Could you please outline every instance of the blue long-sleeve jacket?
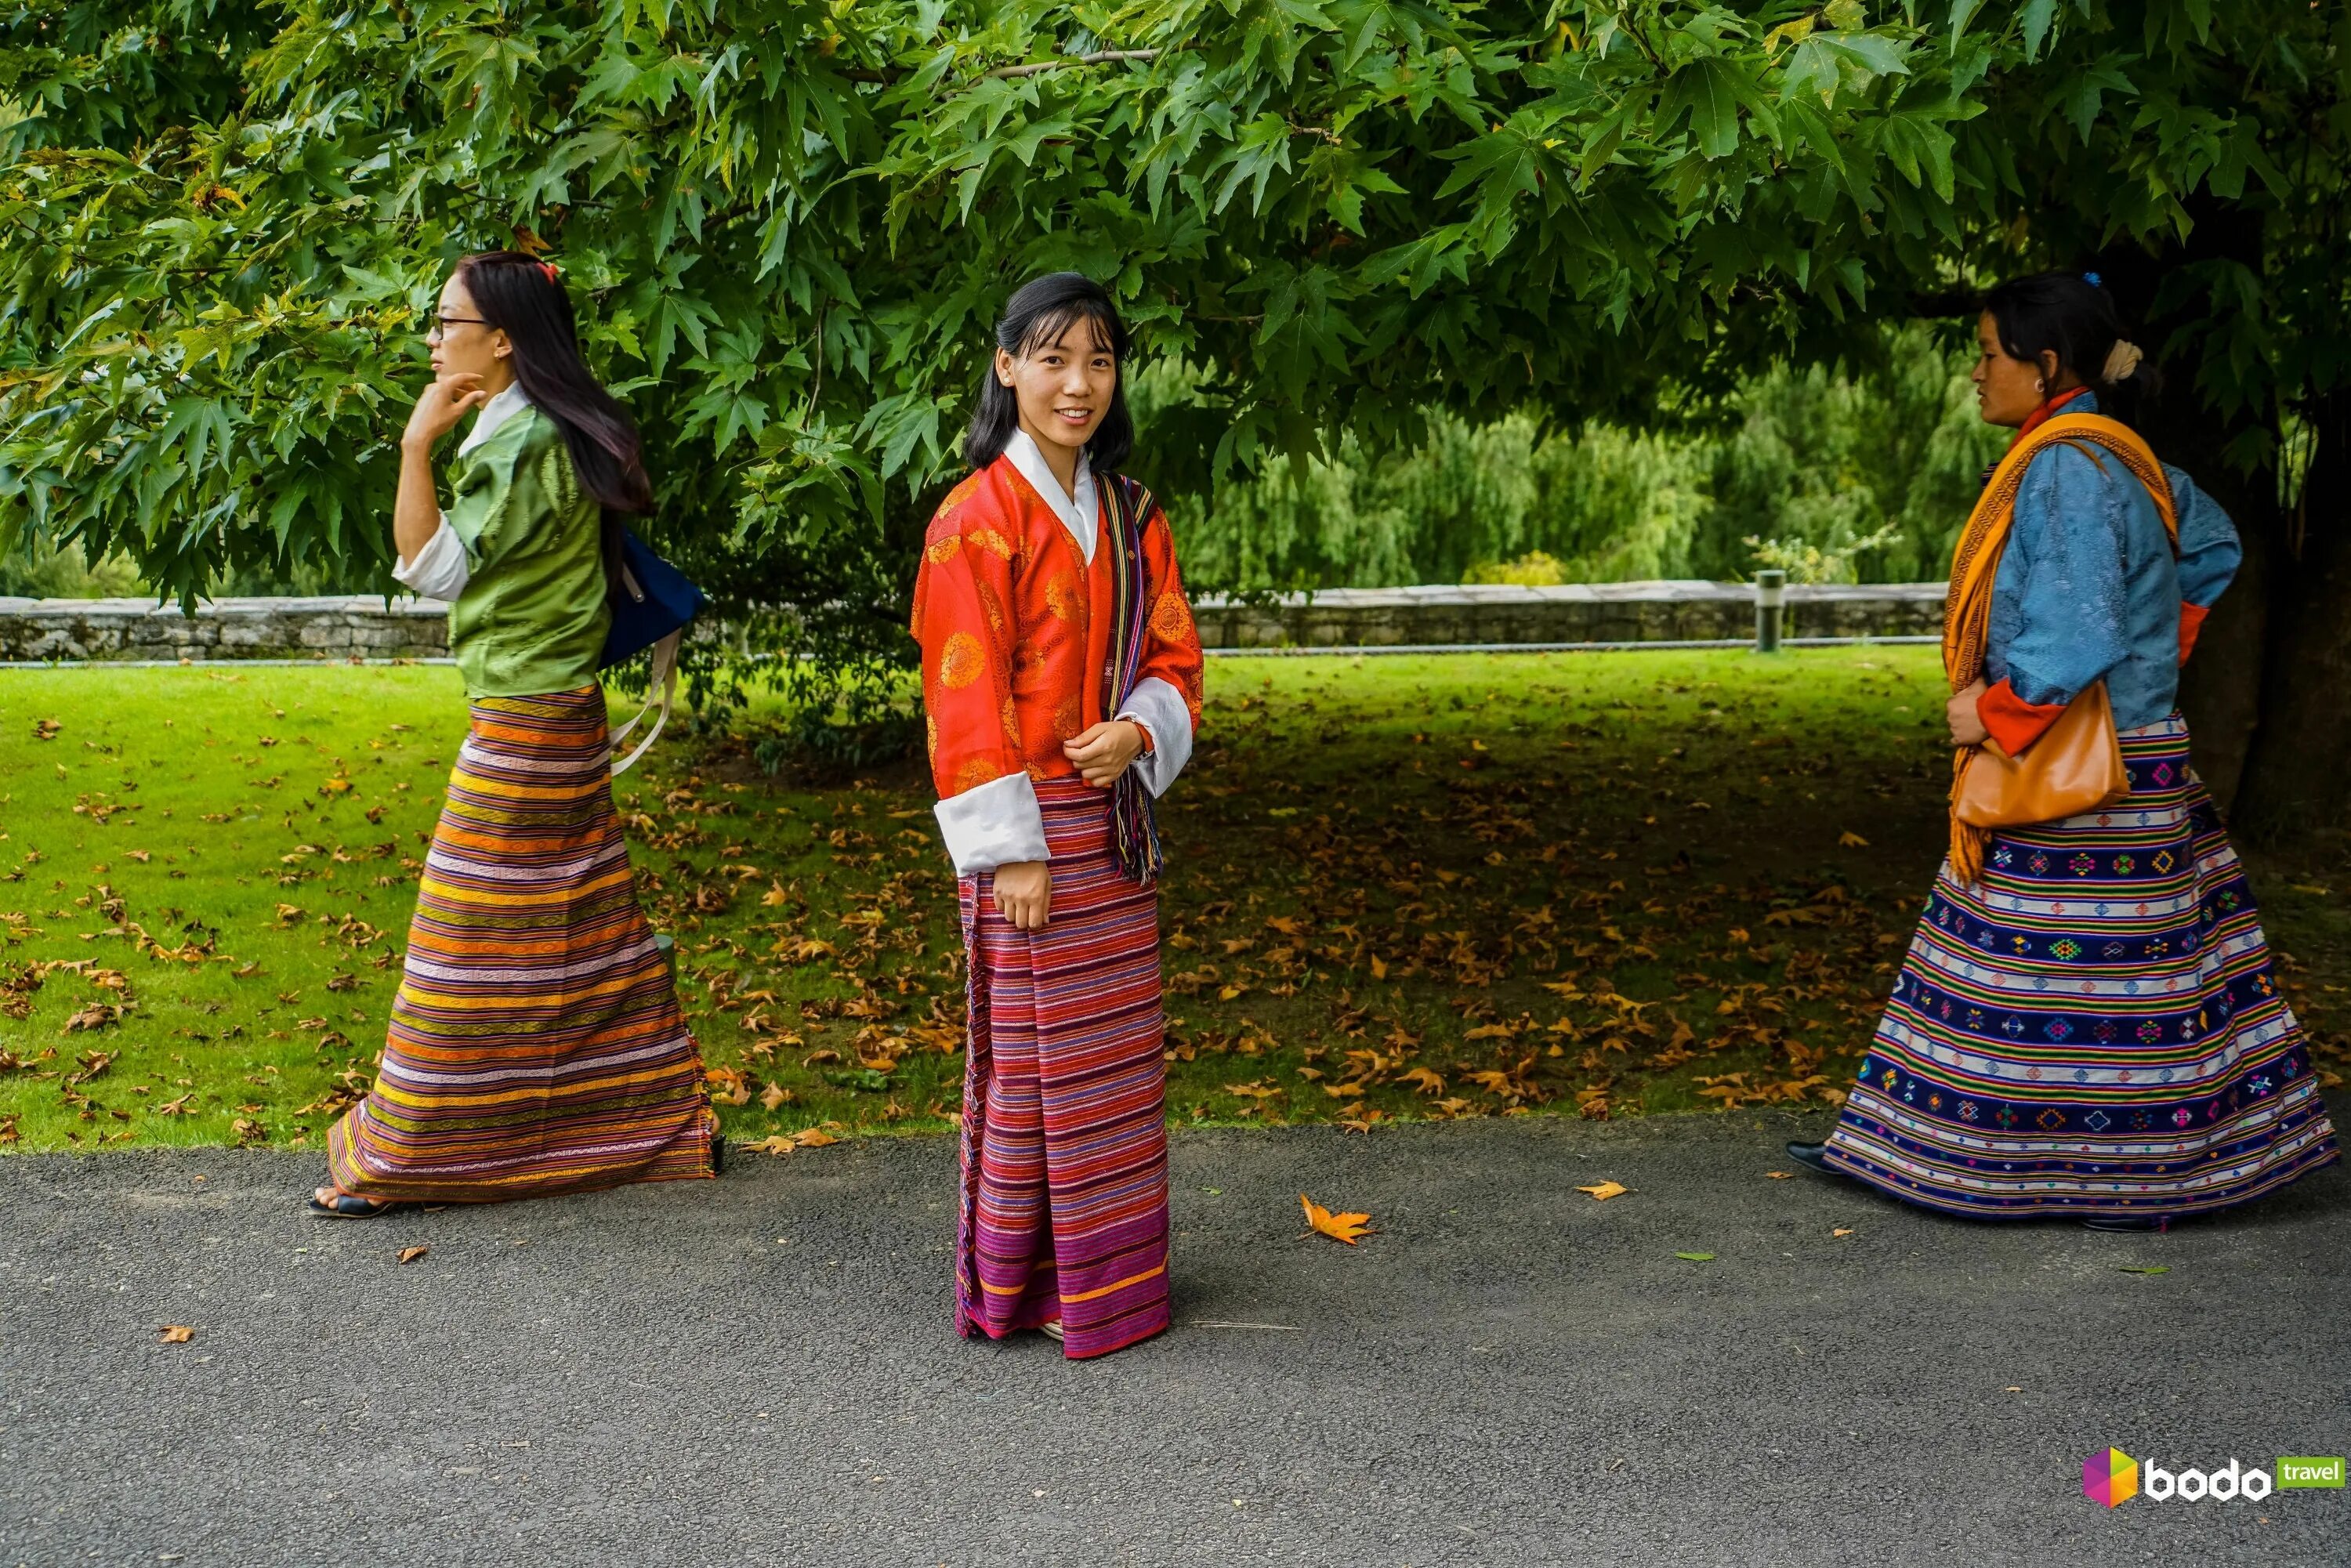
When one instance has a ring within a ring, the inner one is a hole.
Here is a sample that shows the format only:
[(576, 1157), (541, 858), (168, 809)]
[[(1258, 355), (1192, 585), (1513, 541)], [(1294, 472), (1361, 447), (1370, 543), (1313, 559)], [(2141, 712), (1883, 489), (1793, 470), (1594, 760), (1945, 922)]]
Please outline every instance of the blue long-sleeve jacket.
[[(2155, 504), (2142, 485), (2112, 455), (2061, 444), (2043, 450), (2026, 469), (1994, 587), (1986, 665), (1988, 682), (2006, 682), (2022, 703), (2062, 706), (2101, 679), (2105, 680), (2119, 730), (2157, 723), (2170, 714), (2176, 702), (2183, 604), (2197, 617), (2226, 589), (2242, 557), (2237, 532), (2226, 513), (2183, 472), (2167, 465), (2180, 535), (2176, 559)], [(2065, 405), (2065, 413), (2096, 412), (2095, 394), (2085, 393)]]

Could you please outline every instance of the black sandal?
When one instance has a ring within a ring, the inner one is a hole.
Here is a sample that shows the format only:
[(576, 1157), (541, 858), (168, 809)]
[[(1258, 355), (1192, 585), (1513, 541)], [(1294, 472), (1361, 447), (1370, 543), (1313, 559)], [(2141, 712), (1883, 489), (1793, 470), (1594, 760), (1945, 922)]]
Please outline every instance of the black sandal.
[(1846, 1174), (1827, 1162), (1825, 1144), (1811, 1144), (1791, 1141), (1785, 1145), (1786, 1153), (1791, 1159), (1813, 1170), (1830, 1176), (1843, 1178)]
[(711, 1172), (714, 1177), (723, 1176), (725, 1172), (726, 1146), (727, 1141), (723, 1133), (714, 1132), (710, 1138), (710, 1157)]
[(314, 1193), (307, 1202), (308, 1212), (319, 1217), (357, 1219), (380, 1217), (405, 1206), (396, 1200), (375, 1200), (354, 1195), (338, 1192), (331, 1203), (322, 1203)]

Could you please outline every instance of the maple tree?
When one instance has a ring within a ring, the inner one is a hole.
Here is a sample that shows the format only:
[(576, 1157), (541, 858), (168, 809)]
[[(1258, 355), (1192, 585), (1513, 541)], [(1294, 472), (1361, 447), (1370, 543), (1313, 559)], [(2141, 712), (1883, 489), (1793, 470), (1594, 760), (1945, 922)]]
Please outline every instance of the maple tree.
[(1353, 435), (1377, 448), (1409, 439), (1434, 407), (1477, 420), (1531, 407), (1553, 419), (1697, 417), (1743, 367), (1873, 351), (1860, 323), (1886, 313), (1953, 317), (1989, 277), (2036, 265), (2096, 265), (2152, 333), (2182, 393), (2158, 443), (2222, 489), (2254, 541), (2253, 571), (2211, 632), (2199, 685), (2224, 786), (2252, 734), (2246, 811), (2256, 827), (2351, 802), (2351, 737), (2325, 707), (2351, 658), (2351, 355), (2345, 351), (2345, 11), (2296, 0), (1557, 1), (1473, 6), (1450, 0), (1203, 0), (640, 4), (433, 0), (415, 5), (33, 0), (0, 16), (1, 540), (28, 531), (131, 553), (152, 581), (191, 594), (219, 573), (331, 557), (383, 580), (392, 425), (422, 364), (416, 329), (445, 265), (461, 251), (517, 242), (559, 256), (586, 310), (592, 356), (638, 411), (660, 463), (660, 533), (762, 648), (812, 654), (772, 668), (885, 702), (919, 521), (942, 482), (988, 316), (1022, 275), (1072, 265), (1109, 278), (1152, 352), (1196, 371), (1191, 397), (1154, 422), (1151, 462), (1163, 492)]

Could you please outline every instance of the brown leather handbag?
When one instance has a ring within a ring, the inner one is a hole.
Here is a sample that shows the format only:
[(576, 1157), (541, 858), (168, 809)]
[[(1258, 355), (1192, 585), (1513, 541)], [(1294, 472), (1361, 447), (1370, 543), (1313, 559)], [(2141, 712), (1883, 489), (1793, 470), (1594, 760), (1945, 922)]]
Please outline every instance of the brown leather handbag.
[(2086, 813), (2128, 796), (2129, 784), (2106, 688), (2102, 680), (2083, 690), (2022, 758), (2011, 758), (1989, 737), (1975, 750), (1953, 794), (1953, 811), (1959, 821), (1986, 829), (2028, 826)]

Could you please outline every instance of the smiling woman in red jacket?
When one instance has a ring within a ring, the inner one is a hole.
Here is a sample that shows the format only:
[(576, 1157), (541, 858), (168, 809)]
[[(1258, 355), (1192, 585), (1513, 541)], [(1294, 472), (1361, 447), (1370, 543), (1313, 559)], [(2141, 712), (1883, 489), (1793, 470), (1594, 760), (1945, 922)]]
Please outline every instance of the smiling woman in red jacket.
[(1188, 760), (1200, 712), (1202, 658), (1165, 515), (1123, 467), (1134, 440), (1122, 387), (1128, 340), (1108, 292), (1080, 274), (1055, 274), (1027, 284), (1008, 304), (964, 452), (974, 471), (947, 496), (929, 527), (914, 605), (939, 821), (959, 880), (970, 988), (957, 1260), (957, 1328), (967, 1335), (1044, 1330), (1073, 1358), (1102, 1354), (1164, 1331), (1168, 1320), (1168, 1226), (1162, 996), (1155, 880), (1161, 859), (1152, 805)]

